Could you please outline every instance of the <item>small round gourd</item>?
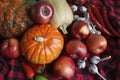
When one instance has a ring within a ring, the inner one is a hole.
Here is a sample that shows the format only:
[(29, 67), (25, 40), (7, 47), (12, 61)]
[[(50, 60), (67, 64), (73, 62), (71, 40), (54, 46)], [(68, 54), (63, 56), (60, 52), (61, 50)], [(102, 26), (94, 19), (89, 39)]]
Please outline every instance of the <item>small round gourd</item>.
[(57, 58), (58, 58), (62, 50), (64, 45), (64, 41), (63, 37), (59, 31), (57, 30), (58, 29), (49, 24), (43, 24), (41, 25), (36, 25), (27, 30), (26, 32), (23, 36), (21, 40), (20, 47), (21, 47), (21, 51), (23, 55), (28, 61), (33, 63), (36, 64), (48, 64), (50, 63)]

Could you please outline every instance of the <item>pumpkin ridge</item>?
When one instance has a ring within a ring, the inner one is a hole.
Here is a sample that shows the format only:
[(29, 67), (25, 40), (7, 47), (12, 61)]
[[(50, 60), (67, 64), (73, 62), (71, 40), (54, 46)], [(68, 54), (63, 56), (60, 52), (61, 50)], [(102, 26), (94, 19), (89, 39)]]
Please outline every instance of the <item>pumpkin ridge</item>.
[(45, 27), (48, 26), (48, 28), (44, 28), (47, 30), (44, 31), (44, 35), (42, 36), (47, 36), (48, 35), (49, 27), (48, 25), (44, 25)]
[(44, 28), (44, 31), (41, 30), (41, 34), (43, 35), (40, 36), (44, 36), (45, 39), (47, 35), (50, 35), (48, 33), (49, 29), (49, 25), (45, 24), (41, 25), (42, 26), (37, 25), (41, 28), (40, 29)]
[[(45, 36), (46, 40), (48, 41), (52, 39), (53, 37), (54, 36), (55, 37), (59, 37), (57, 36), (56, 35), (56, 34), (59, 35), (55, 32), (57, 31), (51, 31), (51, 29), (49, 29), (50, 27), (47, 29), (46, 33), (47, 32)], [(52, 27), (53, 29), (55, 28), (53, 27)], [(50, 35), (52, 34), (53, 36)]]
[(14, 25), (15, 16), (16, 16), (17, 9), (15, 8), (13, 11), (12, 21), (11, 21), (10, 25), (10, 29), (12, 29)]
[[(39, 47), (37, 47), (38, 45), (36, 43), (35, 45), (31, 47), (31, 48), (35, 47), (34, 48), (33, 52), (29, 52), (31, 53), (31, 55), (29, 60), (33, 63), (37, 63), (34, 61), (30, 59), (33, 58), (33, 55), (36, 53), (34, 52), (38, 50), (35, 50)], [(31, 50), (30, 48), (29, 51)], [(32, 55), (32, 53), (33, 53), (33, 54)], [(28, 53), (28, 55), (29, 55), (29, 54)]]
[[(30, 60), (32, 56), (33, 51), (34, 53), (35, 48), (33, 49), (29, 49), (27, 50), (25, 55), (23, 56), (26, 56), (27, 60), (31, 61)], [(28, 53), (29, 53), (29, 54), (28, 55)]]
[[(46, 51), (44, 50), (45, 49), (45, 46), (44, 46), (46, 41), (43, 41), (43, 42), (34, 41), (37, 42), (37, 44), (40, 50), (39, 50), (39, 55), (43, 55), (43, 52), (42, 51)], [(40, 63), (40, 64), (43, 63), (42, 61), (44, 60), (38, 60), (38, 63)], [(44, 54), (44, 59), (45, 59), (45, 56), (47, 56)], [(45, 35), (40, 35), (40, 36), (45, 36)], [(43, 56), (42, 56), (42, 59), (43, 59)], [(43, 34), (43, 33), (40, 33)], [(41, 48), (40, 45), (41, 45)], [(45, 52), (44, 52), (45, 53)], [(45, 61), (45, 60), (44, 61)], [(35, 62), (36, 63), (36, 62)]]
[(29, 10), (32, 5), (33, 4), (37, 2), (36, 0), (3, 0), (1, 1), (0, 2), (0, 14), (4, 14), (2, 15), (0, 15), (1, 20), (0, 21), (0, 26), (2, 26), (0, 29), (0, 36), (4, 38), (17, 37), (21, 36), (33, 23), (34, 22), (30, 19)]
[[(44, 46), (44, 50), (43, 48), (44, 52), (45, 57), (47, 57), (47, 55), (46, 53), (45, 55), (46, 51), (45, 42), (43, 46)], [(44, 58), (45, 60), (44, 61), (46, 62), (47, 60), (48, 59)], [(45, 63), (45, 64), (46, 64), (46, 63)]]
[(6, 12), (3, 17), (4, 17), (2, 21), (2, 25), (1, 23), (2, 29), (4, 34), (6, 34), (6, 30), (4, 26), (6, 20), (5, 16), (6, 18), (7, 14)]
[[(39, 54), (38, 57), (42, 56), (41, 55), (41, 48), (43, 47), (39, 46), (39, 52), (38, 50)], [(38, 58), (38, 62), (40, 62), (40, 58)]]
[[(38, 54), (42, 57), (39, 58), (39, 62), (40, 64), (44, 63), (45, 65), (45, 62), (44, 62), (43, 63), (43, 59), (44, 57), (44, 61), (46, 61), (45, 59), (46, 55), (45, 54), (45, 49), (44, 51), (45, 48), (43, 44), (40, 51), (40, 54)], [(45, 56), (43, 56), (43, 55), (44, 55)], [(41, 60), (41, 58), (42, 58), (42, 59)]]
[[(50, 31), (52, 30), (56, 27), (50, 26), (48, 24), (48, 27), (46, 31), (47, 32), (46, 35), (49, 36), (49, 34), (56, 34), (56, 31)], [(52, 27), (52, 28), (51, 29), (51, 27)]]
[[(49, 46), (49, 48), (52, 50), (50, 51), (54, 51), (54, 47), (53, 46)], [(55, 57), (54, 53), (53, 56)]]
[(7, 11), (4, 15), (4, 17), (2, 21), (2, 25), (1, 23), (2, 29), (4, 31), (1, 31), (5, 34), (9, 34), (5, 36), (7, 36), (11, 35), (10, 30), (6, 30), (6, 27), (8, 26), (4, 27), (6, 26), (4, 25), (8, 25), (7, 22), (6, 18), (7, 14)]
[(33, 63), (38, 63), (38, 60), (37, 62), (35, 57), (37, 56), (34, 56), (38, 53), (36, 51), (38, 50), (38, 46), (40, 45), (36, 45), (34, 48), (33, 54), (31, 56), (30, 61)]
[[(45, 59), (46, 59), (46, 62), (51, 62), (54, 59), (50, 57), (54, 55), (52, 55), (52, 51), (50, 52), (50, 50), (49, 47), (45, 47), (45, 52), (46, 54), (45, 54), (45, 57), (46, 57)], [(49, 54), (48, 54), (48, 50), (49, 50)], [(48, 56), (49, 55), (49, 56)]]
[[(5, 19), (6, 23), (6, 27), (7, 27), (9, 28), (4, 29), (6, 30), (6, 33), (7, 31), (12, 38), (12, 36), (10, 35), (17, 36), (15, 34), (11, 32), (12, 29), (11, 24), (10, 22), (10, 27), (7, 26), (9, 26), (9, 24), (6, 18), (5, 17), (6, 21)], [(7, 11), (6, 13), (8, 13)], [(6, 14), (6, 16), (7, 16), (7, 15)], [(12, 24), (12, 26), (13, 26), (13, 25)], [(5, 27), (5, 26), (4, 25), (4, 27)]]
[[(25, 49), (24, 47), (21, 51), (23, 52), (27, 52), (27, 50), (28, 50), (32, 47), (38, 44), (36, 43), (33, 44), (28, 46), (24, 45)], [(21, 47), (23, 46), (22, 44)]]

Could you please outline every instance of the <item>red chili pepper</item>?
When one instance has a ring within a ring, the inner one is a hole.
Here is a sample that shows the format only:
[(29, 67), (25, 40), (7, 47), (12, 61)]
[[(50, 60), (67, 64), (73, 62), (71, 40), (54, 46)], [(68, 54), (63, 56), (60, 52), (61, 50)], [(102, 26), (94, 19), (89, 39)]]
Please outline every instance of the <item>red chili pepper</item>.
[(108, 30), (112, 33), (113, 33), (114, 36), (119, 37), (120, 37), (120, 34), (115, 31), (110, 22), (108, 18), (107, 11), (107, 10), (104, 6), (102, 9), (102, 15), (106, 26)]
[(88, 11), (90, 16), (90, 20), (92, 21), (95, 26), (96, 24), (96, 26), (99, 30), (105, 34), (110, 35), (108, 36), (112, 36), (112, 34), (104, 27), (100, 24), (93, 14), (91, 9), (92, 8), (88, 7)]
[(94, 15), (98, 21), (100, 23), (101, 23), (102, 26), (105, 27), (105, 24), (101, 14), (98, 7), (92, 4), (90, 6), (92, 11)]
[(20, 63), (26, 76), (28, 77), (26, 78), (32, 79), (34, 77), (35, 73), (31, 67), (31, 66), (26, 63), (26, 62), (23, 61)]
[(44, 65), (40, 64), (34, 64), (30, 63), (30, 65), (32, 68), (34, 72), (38, 73), (42, 73), (43, 72), (45, 68), (45, 63)]

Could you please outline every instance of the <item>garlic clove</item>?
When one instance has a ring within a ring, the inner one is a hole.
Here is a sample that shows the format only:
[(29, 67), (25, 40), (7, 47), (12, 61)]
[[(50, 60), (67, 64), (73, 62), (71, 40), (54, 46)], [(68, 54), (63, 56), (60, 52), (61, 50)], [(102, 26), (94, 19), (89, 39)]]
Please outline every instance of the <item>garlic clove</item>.
[(94, 74), (98, 73), (98, 69), (96, 65), (94, 64), (90, 65), (90, 67), (88, 69), (91, 74)]
[(78, 6), (76, 5), (72, 5), (71, 8), (73, 12), (77, 11), (78, 10)]
[(87, 8), (85, 6), (81, 6), (79, 10), (80, 10), (81, 13), (83, 13), (87, 12)]
[(88, 69), (91, 74), (96, 74), (104, 80), (108, 80), (105, 78), (99, 73), (98, 68), (95, 64), (91, 64), (93, 65), (90, 65), (89, 69)]
[(86, 67), (86, 63), (84, 62), (80, 63), (78, 63), (78, 67), (81, 69), (84, 69)]
[(79, 19), (79, 15), (74, 15), (74, 21)]
[(91, 57), (90, 62), (93, 64), (98, 64), (100, 61), (99, 62), (100, 58), (101, 57), (96, 56), (92, 56), (94, 57)]
[(105, 57), (101, 59), (99, 59), (101, 58), (97, 56), (93, 56), (92, 58), (91, 56), (90, 62), (93, 64), (97, 64), (102, 61), (108, 60), (112, 57), (110, 56)]
[(77, 64), (80, 69), (84, 69), (86, 66), (86, 62), (84, 62), (88, 59), (86, 58), (78, 60)]

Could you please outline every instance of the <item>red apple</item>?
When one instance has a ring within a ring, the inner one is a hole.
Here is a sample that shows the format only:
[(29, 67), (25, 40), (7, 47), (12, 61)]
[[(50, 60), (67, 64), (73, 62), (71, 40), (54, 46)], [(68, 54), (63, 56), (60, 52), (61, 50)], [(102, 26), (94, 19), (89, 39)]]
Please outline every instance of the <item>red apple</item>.
[(80, 39), (85, 39), (89, 34), (90, 33), (87, 23), (84, 22), (84, 21), (78, 20), (80, 21), (75, 21), (72, 26), (71, 32), (75, 38)]
[(13, 38), (9, 38), (9, 39), (4, 40), (1, 45), (1, 55), (6, 58), (14, 59), (19, 57), (20, 55), (19, 45), (19, 41), (17, 39)]
[(33, 5), (33, 7), (31, 9), (31, 17), (35, 23), (46, 24), (44, 23), (49, 23), (49, 22), (52, 18), (54, 13), (54, 9), (52, 5), (48, 2), (44, 1), (41, 1)]
[(55, 63), (53, 67), (53, 70), (55, 74), (59, 76), (69, 80), (70, 79), (74, 76), (75, 70), (75, 64), (71, 57), (65, 56), (61, 56)]
[(75, 60), (77, 60), (81, 58), (83, 58), (87, 56), (87, 50), (86, 45), (82, 42), (76, 39), (72, 39), (74, 40), (71, 40), (67, 43), (66, 48), (66, 50), (67, 54)]
[(93, 34), (89, 35), (89, 36), (86, 40), (86, 44), (88, 51), (90, 51), (92, 53), (97, 55), (100, 54), (105, 51), (105, 50), (107, 46), (107, 42), (106, 38), (102, 35), (98, 34)]

